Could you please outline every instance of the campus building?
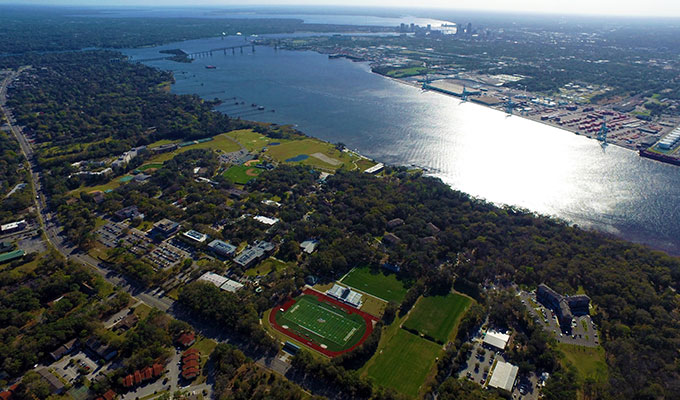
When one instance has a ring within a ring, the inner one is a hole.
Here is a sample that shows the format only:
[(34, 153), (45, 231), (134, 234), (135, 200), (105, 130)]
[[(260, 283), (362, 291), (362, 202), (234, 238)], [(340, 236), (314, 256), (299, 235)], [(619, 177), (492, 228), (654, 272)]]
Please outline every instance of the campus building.
[(275, 249), (275, 245), (269, 242), (262, 241), (260, 242), (256, 242), (245, 249), (237, 256), (233, 259), (235, 263), (243, 268), (249, 268), (255, 264), (268, 256)]
[(167, 237), (175, 233), (179, 228), (179, 224), (171, 220), (165, 218), (153, 224), (153, 233), (161, 235)]
[(558, 318), (560, 325), (563, 330), (570, 331), (572, 322), (574, 315), (587, 315), (589, 311), (589, 306), (590, 298), (586, 295), (563, 296), (544, 284), (540, 284), (537, 289), (536, 293), (536, 297), (539, 302), (550, 309), (554, 311)]
[(490, 380), (488, 386), (495, 388), (502, 389), (511, 392), (514, 386), (517, 376), (519, 368), (509, 363), (501, 361), (498, 361), (494, 369)]
[(490, 330), (486, 332), (484, 337), (483, 342), (485, 346), (492, 347), (502, 351), (506, 347), (510, 337), (510, 335), (503, 333)]
[(208, 247), (213, 251), (219, 255), (226, 257), (232, 257), (236, 251), (237, 247), (229, 243), (216, 239), (208, 243)]

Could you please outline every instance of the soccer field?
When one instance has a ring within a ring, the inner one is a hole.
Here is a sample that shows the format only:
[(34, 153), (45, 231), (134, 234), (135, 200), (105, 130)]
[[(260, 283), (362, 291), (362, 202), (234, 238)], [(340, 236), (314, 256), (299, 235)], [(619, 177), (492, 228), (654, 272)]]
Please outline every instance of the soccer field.
[(298, 335), (318, 344), (323, 348), (333, 351), (339, 351), (350, 347), (361, 339), (366, 329), (364, 320), (359, 314), (349, 314), (343, 309), (338, 306), (319, 301), (315, 296), (303, 295), (297, 299), (295, 303), (285, 311), (276, 315), (276, 322), (282, 327), (293, 332)]
[(382, 271), (372, 271), (366, 266), (361, 268), (355, 268), (342, 279), (341, 283), (347, 285), (375, 296), (387, 301), (392, 301), (399, 303), (403, 300), (407, 291), (403, 282), (397, 279), (395, 274), (386, 274)]
[(450, 293), (445, 296), (430, 296), (421, 298), (414, 307), (404, 325), (405, 328), (424, 334), (443, 344), (447, 342), (452, 332), (472, 301), (470, 299), (457, 293)]

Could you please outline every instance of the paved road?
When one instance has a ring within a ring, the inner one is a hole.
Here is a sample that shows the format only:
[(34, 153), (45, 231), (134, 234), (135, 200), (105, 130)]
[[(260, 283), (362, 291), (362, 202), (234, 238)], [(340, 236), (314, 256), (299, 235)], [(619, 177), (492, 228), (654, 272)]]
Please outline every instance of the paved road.
[[(254, 354), (251, 348), (243, 348), (249, 344), (235, 339), (217, 327), (207, 325), (179, 311), (172, 299), (154, 296), (146, 289), (114, 271), (109, 269), (98, 260), (68, 244), (61, 233), (62, 229), (58, 224), (56, 216), (48, 209), (40, 183), (40, 169), (34, 156), (30, 143), (20, 128), (13, 123), (12, 115), (5, 106), (6, 102), (7, 86), (23, 72), (31, 67), (22, 67), (17, 71), (11, 73), (0, 83), (0, 111), (5, 115), (9, 126), (19, 143), (22, 152), (30, 164), (34, 200), (40, 225), (45, 233), (46, 239), (57, 251), (69, 259), (89, 266), (102, 276), (110, 283), (126, 291), (136, 298), (144, 303), (167, 313), (171, 316), (189, 323), (200, 333), (219, 342), (227, 342), (238, 345), (260, 366), (271, 371), (285, 376), (291, 365), (278, 359), (269, 357), (265, 353)], [(209, 394), (213, 391), (208, 387)], [(195, 386), (190, 390), (196, 390)]]

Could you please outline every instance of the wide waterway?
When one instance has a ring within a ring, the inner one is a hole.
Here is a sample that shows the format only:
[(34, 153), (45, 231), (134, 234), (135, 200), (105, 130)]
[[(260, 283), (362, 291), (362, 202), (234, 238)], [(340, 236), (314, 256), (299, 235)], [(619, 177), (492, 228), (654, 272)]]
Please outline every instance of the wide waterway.
[[(368, 65), (310, 52), (284, 51), (266, 47), (256, 47), (256, 51), (216, 52), (210, 57), (199, 58), (189, 64), (164, 60), (149, 62), (152, 66), (173, 71), (177, 80), (171, 91), (182, 94), (195, 93), (207, 99), (219, 98), (225, 101), (218, 109), (230, 115), (247, 119), (295, 125), (304, 133), (332, 142), (341, 142), (367, 156), (386, 163), (422, 166), (454, 188), (498, 204), (516, 205), (539, 213), (558, 217), (579, 225), (600, 230), (680, 255), (680, 168), (639, 157), (635, 152), (611, 146), (603, 150), (598, 142), (572, 133), (474, 104), (400, 83), (370, 72)], [(138, 59), (158, 57), (158, 50), (178, 48), (190, 53), (244, 43), (244, 37), (194, 40), (151, 48), (125, 50), (126, 54)], [(251, 104), (264, 105), (265, 111), (254, 110)], [(205, 69), (206, 65), (213, 65), (217, 69)], [(244, 104), (235, 106), (233, 98)]]

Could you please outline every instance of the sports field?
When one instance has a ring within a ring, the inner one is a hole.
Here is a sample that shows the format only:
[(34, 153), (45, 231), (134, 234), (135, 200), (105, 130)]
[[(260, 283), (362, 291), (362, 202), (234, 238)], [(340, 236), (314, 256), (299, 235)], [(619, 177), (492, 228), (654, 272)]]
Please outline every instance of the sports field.
[(283, 305), (273, 309), (269, 316), (269, 322), (273, 328), (287, 336), (325, 355), (332, 357), (353, 349), (366, 339), (373, 329), (373, 324), (377, 318), (340, 302), (325, 295), (307, 288), (300, 297), (290, 300)]
[(450, 293), (445, 296), (431, 296), (421, 298), (410, 313), (408, 318), (404, 325), (406, 329), (413, 330), (430, 337), (442, 344), (448, 342), (449, 337), (472, 301), (468, 298), (456, 293)]
[(392, 388), (406, 395), (413, 397), (417, 396), (420, 387), (426, 378), (441, 350), (441, 346), (402, 329), (398, 330), (377, 356), (366, 372), (371, 377), (380, 385)]
[(404, 298), (407, 290), (404, 286), (403, 282), (397, 279), (395, 274), (385, 274), (381, 271), (373, 271), (366, 266), (361, 268), (355, 268), (341, 280), (341, 283), (352, 287), (385, 300), (400, 303)]
[(252, 166), (238, 165), (237, 166), (233, 166), (223, 173), (223, 177), (224, 176), (234, 183), (241, 184), (245, 184), (251, 180), (255, 178), (261, 174), (263, 170)]
[(282, 313), (277, 313), (276, 320), (279, 325), (319, 344), (323, 349), (324, 345), (328, 350), (337, 351), (350, 347), (362, 337), (365, 330), (364, 318), (356, 314), (349, 314), (340, 307), (319, 301), (316, 297), (309, 295), (302, 295), (289, 309)]

